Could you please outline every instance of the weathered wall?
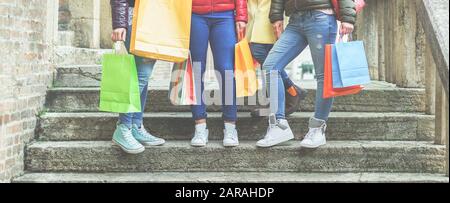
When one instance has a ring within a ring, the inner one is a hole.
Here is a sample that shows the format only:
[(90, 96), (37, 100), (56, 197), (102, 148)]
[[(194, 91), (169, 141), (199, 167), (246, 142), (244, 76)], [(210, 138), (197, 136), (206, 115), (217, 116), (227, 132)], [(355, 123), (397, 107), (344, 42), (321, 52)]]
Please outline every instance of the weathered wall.
[(425, 71), (426, 57), (425, 52), (427, 44), (425, 37), (425, 33), (420, 23), (417, 19), (418, 2), (422, 0), (366, 0), (367, 6), (364, 10), (358, 17), (355, 36), (359, 39), (364, 40), (370, 68), (371, 77), (376, 80), (384, 80), (388, 82), (396, 84), (401, 87), (407, 87), (416, 88), (425, 86)]
[(9, 0), (0, 2), (0, 106), (0, 182), (7, 182), (13, 177), (23, 173), (24, 145), (34, 137), (34, 132), (37, 121), (36, 117), (42, 109), (47, 88), (50, 83), (53, 69), (51, 60), (53, 43), (55, 34), (52, 30), (56, 29), (54, 20), (57, 16), (51, 16), (57, 12), (49, 12), (56, 10), (56, 0)]

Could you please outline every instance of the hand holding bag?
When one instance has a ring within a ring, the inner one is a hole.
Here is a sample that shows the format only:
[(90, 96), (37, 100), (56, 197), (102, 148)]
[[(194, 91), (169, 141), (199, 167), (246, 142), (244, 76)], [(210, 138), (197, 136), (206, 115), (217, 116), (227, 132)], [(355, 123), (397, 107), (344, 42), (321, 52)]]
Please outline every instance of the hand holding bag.
[(123, 42), (116, 42), (115, 47), (115, 53), (110, 54), (106, 54), (103, 56), (102, 69), (102, 75), (99, 107), (100, 111), (120, 113), (126, 113), (141, 112), (141, 106), (139, 84), (134, 56), (129, 54), (128, 53)]
[[(343, 42), (341, 36), (339, 42), (333, 46), (332, 54), (333, 60), (333, 64), (332, 68), (333, 72), (333, 88), (341, 88), (353, 86), (358, 85), (365, 85), (370, 83), (371, 81), (367, 59), (365, 51), (364, 44), (362, 41), (355, 41)], [(352, 38), (350, 34), (350, 41)]]

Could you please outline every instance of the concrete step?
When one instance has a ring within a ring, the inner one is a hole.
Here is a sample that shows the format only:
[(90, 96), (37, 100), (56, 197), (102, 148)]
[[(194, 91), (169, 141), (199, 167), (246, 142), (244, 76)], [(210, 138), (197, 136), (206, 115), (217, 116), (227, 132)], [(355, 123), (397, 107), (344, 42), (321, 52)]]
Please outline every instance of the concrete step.
[[(420, 114), (404, 113), (358, 113), (336, 112), (331, 114), (331, 117), (328, 123), (327, 135), (329, 140), (403, 140), (432, 141), (434, 138), (434, 117)], [(67, 141), (74, 140), (110, 140), (115, 129), (115, 125), (117, 121), (117, 114), (103, 113), (48, 113), (40, 117), (39, 140)], [(150, 113), (145, 115), (144, 125), (148, 127), (158, 135), (169, 140), (187, 140), (191, 139), (194, 129), (194, 124), (191, 117), (191, 113)], [(267, 119), (255, 119), (250, 117), (249, 113), (239, 113), (238, 129), (241, 140), (257, 140), (264, 137), (267, 126)], [(310, 113), (296, 113), (289, 118), (291, 127), (298, 138), (300, 138), (306, 134), (308, 130), (308, 120), (314, 114)], [(221, 113), (210, 113), (208, 123), (210, 134), (210, 139), (215, 140), (219, 140), (223, 139), (223, 121), (221, 117)]]
[[(96, 65), (101, 62), (101, 56), (96, 56), (100, 58), (94, 60), (96, 61), (90, 65), (63, 65), (56, 68), (56, 74), (54, 80), (54, 87), (99, 87), (101, 79), (102, 73), (101, 74), (102, 65)], [(152, 78), (158, 78), (158, 77), (167, 79), (166, 75), (171, 73), (166, 72), (171, 70), (171, 63), (168, 62), (158, 61), (155, 66), (153, 71)]]
[(240, 146), (235, 148), (224, 148), (220, 142), (210, 142), (206, 148), (191, 147), (187, 141), (170, 141), (163, 146), (148, 148), (144, 153), (137, 155), (128, 155), (109, 141), (74, 141), (70, 142), (38, 142), (30, 144), (26, 149), (25, 167), (27, 171), (34, 172), (290, 172), (311, 173), (315, 172), (356, 173), (362, 172), (417, 173), (445, 173), (445, 146), (435, 145), (430, 142), (378, 141), (332, 141), (325, 146), (315, 150), (301, 149), (298, 142), (290, 142), (283, 146), (274, 147), (269, 149), (260, 149), (255, 146), (255, 142), (242, 141)]
[[(333, 111), (350, 112), (425, 112), (425, 89), (410, 89), (390, 87), (368, 87), (365, 91), (358, 95), (340, 97), (335, 100)], [(98, 111), (99, 97), (100, 88), (54, 88), (47, 91), (46, 108), (51, 112), (94, 112)], [(150, 87), (149, 94), (149, 100), (146, 107), (146, 112), (182, 112), (191, 111), (189, 106), (173, 106), (168, 98), (168, 87)], [(315, 87), (306, 87), (309, 91), (307, 98), (302, 104), (300, 110), (308, 112), (314, 111), (315, 95)], [(239, 111), (249, 111), (256, 106), (250, 105), (239, 105)], [(221, 110), (221, 106), (217, 105), (208, 106), (208, 111), (214, 111), (216, 112)], [(239, 99), (237, 104), (249, 104), (242, 99)]]
[(156, 172), (152, 173), (28, 173), (13, 180), (12, 183), (448, 183), (449, 179), (442, 174), (403, 173), (294, 173), (284, 172), (280, 173), (260, 172)]
[(83, 65), (97, 65), (101, 64), (101, 62), (103, 54), (111, 52), (113, 50), (107, 49), (96, 49), (78, 48), (70, 46), (57, 46), (55, 52), (55, 63), (59, 66)]

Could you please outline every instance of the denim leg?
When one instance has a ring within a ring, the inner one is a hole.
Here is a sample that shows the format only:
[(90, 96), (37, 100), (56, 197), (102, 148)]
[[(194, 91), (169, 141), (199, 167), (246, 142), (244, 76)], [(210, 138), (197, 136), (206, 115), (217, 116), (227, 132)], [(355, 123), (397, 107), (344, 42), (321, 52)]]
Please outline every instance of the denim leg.
[(193, 74), (196, 76), (195, 79), (196, 81), (201, 80), (201, 91), (197, 95), (201, 100), (199, 105), (192, 105), (191, 109), (194, 120), (201, 120), (207, 118), (206, 107), (205, 102), (203, 98), (203, 93), (205, 88), (203, 79), (206, 69), (206, 60), (208, 48), (209, 32), (209, 23), (207, 18), (197, 15), (193, 14), (192, 17), (191, 27), (190, 48), (192, 60), (194, 65), (193, 67), (195, 72), (201, 74)]
[(136, 57), (136, 62), (138, 70), (138, 72), (137, 70), (138, 75), (140, 94), (141, 105), (142, 111), (138, 113), (133, 113), (132, 123), (138, 126), (141, 126), (143, 122), (143, 114), (145, 111), (145, 107), (147, 102), (148, 94), (148, 89), (149, 79), (153, 71), (154, 66), (156, 62), (153, 60), (144, 60), (144, 59), (140, 57)]
[(235, 22), (233, 18), (219, 18), (215, 19), (211, 19), (210, 42), (214, 60), (214, 64), (216, 72), (221, 74), (217, 76), (219, 80), (220, 89), (222, 93), (222, 108), (224, 121), (233, 122), (237, 122), (236, 88), (235, 90), (236, 85), (234, 77), (235, 44), (237, 43), (235, 28)]
[(281, 77), (282, 72), (288, 64), (298, 56), (307, 46), (307, 42), (305, 37), (301, 33), (301, 19), (297, 16), (292, 16), (288, 25), (285, 31), (280, 38), (276, 43), (273, 48), (270, 52), (262, 68), (266, 71), (266, 76), (267, 86), (269, 90), (271, 112), (276, 114), (277, 119), (285, 119), (285, 89), (284, 84)]
[[(265, 44), (255, 43), (251, 43), (250, 46), (251, 51), (253, 56), (259, 64), (264, 64), (265, 61), (269, 53), (273, 47), (275, 45), (271, 44)], [(284, 69), (281, 73), (281, 76), (285, 87), (288, 88), (294, 86), (294, 82), (290, 79), (286, 71)]]
[(311, 53), (315, 69), (317, 80), (317, 89), (315, 105), (315, 118), (327, 121), (329, 117), (334, 99), (323, 99), (324, 77), (324, 61), (325, 53), (324, 49), (326, 44), (334, 44), (336, 38), (337, 30), (337, 25), (336, 18), (332, 15), (328, 15), (317, 11), (313, 11), (309, 17), (305, 19), (305, 33), (308, 39), (310, 45)]
[[(126, 125), (127, 127), (131, 128), (132, 124), (135, 124), (139, 126), (142, 124), (143, 114), (145, 106), (147, 99), (148, 86), (149, 78), (153, 70), (155, 64), (155, 60), (145, 59), (141, 57), (135, 56), (135, 58), (139, 83), (140, 97), (142, 109), (142, 112), (138, 113), (134, 113), (120, 114), (119, 117), (119, 122)], [(127, 31), (127, 38), (125, 43), (128, 50), (130, 49), (131, 31), (132, 27), (130, 25)]]

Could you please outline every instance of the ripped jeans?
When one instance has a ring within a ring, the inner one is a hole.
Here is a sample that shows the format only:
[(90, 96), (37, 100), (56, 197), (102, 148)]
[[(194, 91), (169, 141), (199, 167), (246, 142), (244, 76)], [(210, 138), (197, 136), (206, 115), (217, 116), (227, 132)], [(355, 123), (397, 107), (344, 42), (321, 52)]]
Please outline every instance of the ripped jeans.
[(324, 57), (326, 44), (334, 44), (337, 33), (337, 22), (335, 16), (326, 14), (320, 11), (313, 10), (294, 13), (290, 16), (290, 20), (285, 31), (270, 52), (263, 66), (267, 76), (267, 85), (270, 95), (271, 112), (276, 115), (277, 119), (285, 119), (285, 89), (281, 75), (287, 65), (293, 60), (309, 45), (315, 69), (317, 81), (317, 90), (315, 102), (315, 118), (327, 121), (332, 107), (333, 99), (323, 99), (324, 75)]

